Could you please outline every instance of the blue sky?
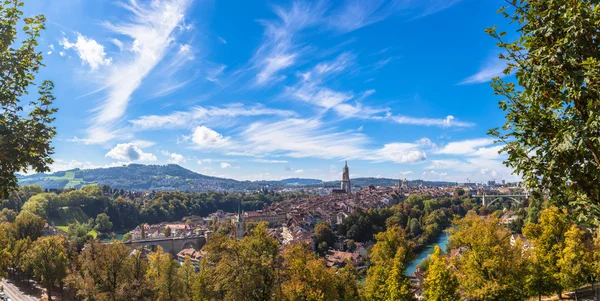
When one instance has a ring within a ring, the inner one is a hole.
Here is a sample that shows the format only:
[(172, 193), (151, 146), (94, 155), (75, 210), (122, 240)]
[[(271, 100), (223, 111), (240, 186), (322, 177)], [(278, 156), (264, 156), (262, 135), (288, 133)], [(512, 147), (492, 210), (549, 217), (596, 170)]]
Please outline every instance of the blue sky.
[(422, 0), (317, 2), (161, 0), (30, 1), (25, 7), (26, 15), (44, 13), (48, 21), (40, 46), (47, 66), (37, 78), (54, 80), (57, 107), (54, 170), (121, 165), (127, 163), (157, 164), (176, 163), (202, 174), (249, 180), (305, 177), (329, 180), (339, 178), (344, 160), (348, 160), (352, 177), (364, 176), (457, 181), (516, 180), (497, 153), (499, 148), (486, 133), (488, 129), (502, 125), (504, 119), (489, 84), (490, 79), (501, 74), (503, 63), (498, 61), (495, 41), (483, 32), (485, 28), (506, 23), (496, 12), (503, 0)]

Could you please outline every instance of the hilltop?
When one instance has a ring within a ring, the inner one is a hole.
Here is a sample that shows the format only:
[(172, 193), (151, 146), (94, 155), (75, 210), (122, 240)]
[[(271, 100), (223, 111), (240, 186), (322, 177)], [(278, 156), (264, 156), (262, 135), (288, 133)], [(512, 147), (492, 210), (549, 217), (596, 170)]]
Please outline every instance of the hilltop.
[[(267, 185), (271, 188), (294, 187), (339, 187), (340, 181), (332, 181), (326, 182), (316, 179), (293, 178), (280, 180), (241, 181), (204, 175), (192, 171), (175, 164), (163, 165), (153, 165), (131, 164), (117, 167), (90, 169), (76, 169), (46, 174), (22, 175), (17, 176), (20, 185), (37, 184), (46, 189), (79, 188), (87, 184), (108, 185), (114, 188), (122, 188), (126, 190), (170, 190), (193, 191), (204, 191), (227, 190), (232, 191), (255, 190)], [(391, 186), (396, 185), (398, 179), (378, 178), (357, 178), (351, 180), (354, 187), (362, 187), (371, 185), (380, 186)], [(436, 185), (445, 185), (449, 182), (426, 182), (418, 180), (410, 181), (411, 185), (421, 184)]]

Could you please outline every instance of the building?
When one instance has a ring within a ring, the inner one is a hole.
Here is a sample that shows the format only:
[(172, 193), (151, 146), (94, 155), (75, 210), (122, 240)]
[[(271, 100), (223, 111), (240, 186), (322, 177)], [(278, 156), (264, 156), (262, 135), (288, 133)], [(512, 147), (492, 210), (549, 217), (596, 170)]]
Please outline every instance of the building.
[(236, 238), (241, 239), (244, 237), (245, 233), (245, 225), (242, 216), (241, 207), (239, 203), (238, 206), (238, 214), (237, 219), (235, 223), (235, 232)]
[(351, 193), (352, 191), (351, 183), (349, 173), (349, 169), (346, 160), (345, 166), (343, 169), (343, 175), (340, 189), (334, 189), (333, 188), (332, 193)]

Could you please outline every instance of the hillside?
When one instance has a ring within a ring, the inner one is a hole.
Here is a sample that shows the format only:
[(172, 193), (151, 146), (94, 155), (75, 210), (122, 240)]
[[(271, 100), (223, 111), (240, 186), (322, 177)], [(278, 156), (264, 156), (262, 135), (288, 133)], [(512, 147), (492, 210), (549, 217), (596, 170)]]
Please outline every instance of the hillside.
[[(339, 187), (340, 181), (323, 182), (322, 180), (314, 179), (293, 178), (276, 181), (240, 181), (203, 175), (189, 170), (175, 164), (163, 165), (151, 165), (131, 164), (125, 166), (84, 170), (76, 169), (49, 174), (17, 175), (20, 185), (37, 184), (46, 189), (78, 188), (88, 184), (108, 185), (113, 188), (122, 188), (126, 190), (170, 190), (193, 191), (214, 191), (219, 190), (234, 191), (255, 190), (268, 185), (271, 189), (291, 186), (300, 187)], [(380, 186), (393, 186), (397, 184), (398, 179), (378, 178), (357, 178), (352, 180), (353, 186), (363, 187), (371, 185)], [(449, 182), (427, 182), (416, 180), (418, 181), (409, 181), (409, 185), (425, 184), (430, 185), (447, 185)]]

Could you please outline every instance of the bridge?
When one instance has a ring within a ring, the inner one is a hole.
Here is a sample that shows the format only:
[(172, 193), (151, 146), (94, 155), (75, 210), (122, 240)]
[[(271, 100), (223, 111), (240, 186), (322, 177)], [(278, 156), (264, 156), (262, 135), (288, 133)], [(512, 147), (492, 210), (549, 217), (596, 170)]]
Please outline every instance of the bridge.
[(153, 238), (137, 240), (133, 240), (125, 242), (124, 244), (135, 247), (140, 247), (147, 246), (156, 247), (160, 246), (164, 251), (172, 254), (176, 254), (180, 251), (187, 248), (191, 247), (197, 250), (199, 250), (203, 247), (206, 242), (206, 237), (203, 235), (194, 235), (192, 236), (170, 237), (157, 238)]
[(493, 204), (494, 202), (507, 199), (508, 200), (519, 205), (522, 204), (523, 200), (527, 200), (529, 197), (529, 193), (527, 192), (524, 194), (506, 195), (502, 194), (496, 195), (486, 195), (485, 193), (481, 196), (474, 196), (474, 198), (481, 198), (482, 200), (482, 204), (485, 206), (489, 206)]

